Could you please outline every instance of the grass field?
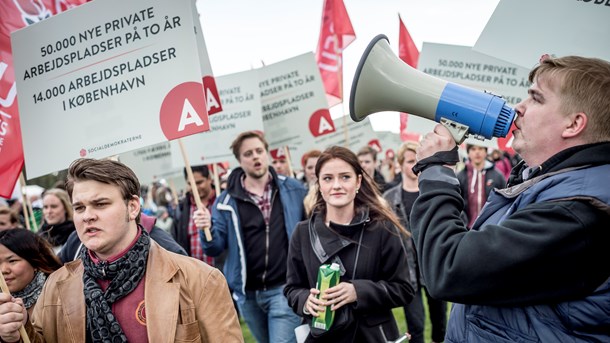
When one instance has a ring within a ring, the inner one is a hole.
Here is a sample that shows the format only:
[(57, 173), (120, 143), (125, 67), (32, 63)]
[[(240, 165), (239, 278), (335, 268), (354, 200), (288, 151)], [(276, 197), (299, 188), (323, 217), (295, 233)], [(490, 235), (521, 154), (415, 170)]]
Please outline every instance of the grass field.
[[(392, 310), (399, 328), (399, 332), (404, 333), (407, 331), (406, 327), (406, 323), (404, 315), (404, 312), (402, 308), (396, 308)], [(429, 318), (427, 303), (425, 298), (425, 294), (423, 294), (424, 307), (426, 313), (425, 332), (424, 334), (425, 342), (431, 342), (431, 324)], [(242, 318), (240, 322), (244, 339), (246, 343), (256, 343), (256, 341), (253, 337)], [(448, 319), (449, 311), (451, 306), (448, 304), (448, 312), (447, 317)]]

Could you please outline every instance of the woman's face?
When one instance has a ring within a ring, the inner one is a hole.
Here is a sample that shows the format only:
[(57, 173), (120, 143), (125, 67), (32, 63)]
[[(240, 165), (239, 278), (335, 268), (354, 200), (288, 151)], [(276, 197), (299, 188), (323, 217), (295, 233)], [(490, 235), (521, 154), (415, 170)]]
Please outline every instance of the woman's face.
[(46, 194), (43, 199), (43, 214), (45, 222), (49, 225), (53, 225), (60, 224), (66, 221), (66, 210), (63, 205), (60, 199), (56, 196), (52, 194)]
[(33, 279), (35, 274), (35, 270), (29, 262), (16, 254), (0, 243), (0, 270), (5, 279), (6, 282), (11, 293), (23, 290)]
[(359, 189), (361, 182), (361, 176), (356, 174), (353, 168), (346, 162), (340, 159), (331, 159), (321, 167), (318, 180), (322, 197), (325, 201), (328, 208), (342, 209), (350, 206), (353, 208), (357, 190)]

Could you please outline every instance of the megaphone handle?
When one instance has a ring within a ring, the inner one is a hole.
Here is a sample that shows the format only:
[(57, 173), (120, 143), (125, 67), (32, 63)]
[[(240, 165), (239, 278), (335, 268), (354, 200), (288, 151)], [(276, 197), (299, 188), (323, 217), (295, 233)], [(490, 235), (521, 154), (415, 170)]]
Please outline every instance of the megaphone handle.
[(457, 145), (459, 145), (467, 138), (468, 134), (469, 127), (460, 123), (450, 120), (446, 118), (442, 117), (439, 123), (446, 127), (450, 132)]

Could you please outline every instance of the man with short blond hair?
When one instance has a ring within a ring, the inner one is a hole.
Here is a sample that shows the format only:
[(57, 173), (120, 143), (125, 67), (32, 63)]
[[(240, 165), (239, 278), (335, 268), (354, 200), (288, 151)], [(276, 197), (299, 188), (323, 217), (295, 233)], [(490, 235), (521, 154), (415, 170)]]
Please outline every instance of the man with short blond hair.
[(432, 296), (453, 302), (445, 342), (610, 342), (610, 266), (609, 262), (610, 182), (610, 62), (598, 59), (573, 56), (554, 58), (545, 55), (529, 75), (530, 86), (527, 97), (515, 106), (516, 113), (513, 148), (524, 160), (512, 169), (506, 189), (493, 191), (470, 231), (460, 216), (463, 205), (459, 182), (451, 169), (442, 165), (456, 145), (449, 131), (440, 124), (425, 136), (417, 152), (420, 195), (413, 206), (411, 223), (423, 277)]

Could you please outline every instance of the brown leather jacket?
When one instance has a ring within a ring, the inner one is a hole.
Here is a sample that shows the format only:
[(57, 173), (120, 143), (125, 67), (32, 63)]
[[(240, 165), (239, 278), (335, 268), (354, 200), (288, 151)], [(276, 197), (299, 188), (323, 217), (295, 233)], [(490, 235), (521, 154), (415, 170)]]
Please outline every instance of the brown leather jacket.
[[(213, 268), (198, 260), (168, 252), (152, 241), (148, 259), (145, 277), (145, 300), (148, 338), (150, 342), (244, 342), (240, 326), (225, 278), (218, 269)], [(86, 341), (86, 312), (83, 288), (83, 267), (80, 259), (67, 264), (49, 277), (34, 309), (31, 320), (25, 327), (32, 342), (76, 342), (81, 343)]]

